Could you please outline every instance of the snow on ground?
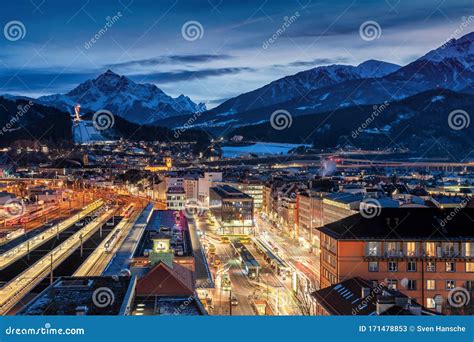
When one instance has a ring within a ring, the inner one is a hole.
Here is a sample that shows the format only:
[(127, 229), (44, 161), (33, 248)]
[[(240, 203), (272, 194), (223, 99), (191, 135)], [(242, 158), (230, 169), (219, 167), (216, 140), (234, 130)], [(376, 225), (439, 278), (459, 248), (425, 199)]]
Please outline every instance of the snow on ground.
[(222, 147), (223, 153), (224, 158), (235, 158), (246, 155), (250, 154), (263, 155), (270, 155), (285, 154), (292, 149), (302, 145), (283, 143), (260, 142), (252, 145), (246, 146), (226, 146)]

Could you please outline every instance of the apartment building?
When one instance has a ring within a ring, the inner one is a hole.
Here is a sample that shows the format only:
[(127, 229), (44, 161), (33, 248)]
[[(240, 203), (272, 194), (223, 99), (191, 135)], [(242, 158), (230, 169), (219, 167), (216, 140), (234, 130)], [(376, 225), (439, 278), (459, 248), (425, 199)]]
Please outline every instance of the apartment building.
[(323, 205), (323, 194), (319, 192), (307, 191), (298, 193), (297, 197), (298, 217), (298, 238), (319, 249), (319, 236), (318, 232), (315, 228), (321, 227), (323, 224), (323, 217), (322, 213)]
[(227, 235), (228, 234), (232, 235), (251, 234), (253, 233), (253, 198), (237, 189), (227, 185), (223, 185), (210, 188), (210, 207), (213, 213), (220, 225), (221, 229), (219, 233)]
[(185, 190), (187, 200), (197, 200), (198, 198), (198, 179), (193, 177), (186, 177), (183, 182), (183, 186)]
[(320, 256), (321, 270), (320, 280), (321, 288), (327, 287), (356, 276), (383, 284), (392, 289), (399, 290), (426, 307), (438, 312), (449, 313), (455, 309), (448, 300), (454, 291), (470, 292), (474, 290), (474, 209), (466, 209), (441, 210), (437, 208), (384, 208), (374, 217), (370, 218), (357, 214), (319, 228), (321, 241), (321, 252)]
[(264, 186), (261, 181), (255, 180), (246, 180), (248, 179), (237, 182), (216, 182), (217, 185), (228, 185), (235, 188), (248, 195), (252, 197), (254, 201), (254, 210), (259, 211), (263, 209), (264, 195)]
[(323, 219), (323, 224), (327, 224), (338, 221), (345, 218), (358, 212), (360, 203), (364, 199), (364, 195), (361, 193), (357, 193), (355, 194), (347, 192), (338, 192), (326, 195), (323, 199), (323, 211), (322, 215)]
[(183, 187), (181, 186), (173, 186), (168, 188), (166, 192), (166, 201), (167, 209), (170, 210), (181, 210), (185, 209), (186, 201), (186, 193)]

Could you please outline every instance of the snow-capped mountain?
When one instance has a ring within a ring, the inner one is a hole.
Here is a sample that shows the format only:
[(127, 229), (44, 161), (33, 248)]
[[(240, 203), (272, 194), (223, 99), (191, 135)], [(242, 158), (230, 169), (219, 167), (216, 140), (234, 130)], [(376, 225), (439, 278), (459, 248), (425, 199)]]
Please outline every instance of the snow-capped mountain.
[(169, 117), (206, 110), (204, 103), (196, 104), (189, 97), (182, 95), (176, 98), (172, 98), (156, 86), (152, 84), (142, 84), (136, 83), (124, 76), (118, 75), (110, 70), (108, 70), (95, 79), (85, 81), (69, 92), (65, 94), (58, 94), (43, 96), (37, 99), (40, 103), (58, 108), (65, 111), (70, 112), (72, 107), (79, 103), (84, 110), (94, 111), (105, 109), (132, 122), (141, 124), (146, 123), (152, 123), (157, 120)]
[(389, 74), (399, 69), (400, 66), (393, 64), (375, 60), (370, 60), (356, 66), (335, 64), (327, 66), (321, 66), (292, 75), (284, 77), (253, 91), (242, 94), (225, 102), (212, 111), (218, 114), (231, 114), (237, 112), (242, 112), (257, 108), (264, 107), (288, 101), (295, 98), (303, 97), (310, 92), (314, 90), (342, 83), (347, 81), (372, 77), (378, 78)]
[(419, 91), (437, 88), (444, 88), (459, 91), (473, 84), (474, 78), (474, 31), (458, 39), (452, 39), (448, 42), (440, 47), (429, 52), (417, 60), (400, 69), (386, 78), (391, 81), (402, 81), (415, 83), (419, 86)]
[(356, 106), (396, 101), (433, 89), (447, 89), (459, 92), (474, 93), (474, 31), (458, 39), (453, 39), (403, 67), (374, 60), (370, 60), (356, 66), (336, 65), (315, 68), (282, 78), (263, 87), (228, 100), (203, 116), (209, 127), (220, 127), (229, 122), (236, 126), (268, 121), (272, 112), (281, 109), (287, 110), (294, 116), (318, 113)]

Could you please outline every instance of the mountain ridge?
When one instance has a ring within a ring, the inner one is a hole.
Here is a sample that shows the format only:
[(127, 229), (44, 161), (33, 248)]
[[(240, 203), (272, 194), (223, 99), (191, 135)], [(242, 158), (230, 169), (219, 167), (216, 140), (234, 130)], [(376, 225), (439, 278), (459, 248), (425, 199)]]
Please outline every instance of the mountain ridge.
[(122, 75), (118, 75), (109, 69), (96, 78), (87, 80), (65, 94), (54, 94), (39, 97), (36, 101), (43, 104), (55, 107), (62, 110), (70, 112), (73, 106), (79, 103), (81, 107), (87, 110), (94, 111), (105, 109), (134, 123), (143, 124), (152, 122), (159, 118), (164, 118), (187, 113), (193, 113), (199, 111), (204, 111), (206, 108), (203, 103), (197, 104), (192, 101), (188, 96), (183, 95), (173, 98), (168, 95), (155, 85), (146, 83), (144, 84), (137, 83)]

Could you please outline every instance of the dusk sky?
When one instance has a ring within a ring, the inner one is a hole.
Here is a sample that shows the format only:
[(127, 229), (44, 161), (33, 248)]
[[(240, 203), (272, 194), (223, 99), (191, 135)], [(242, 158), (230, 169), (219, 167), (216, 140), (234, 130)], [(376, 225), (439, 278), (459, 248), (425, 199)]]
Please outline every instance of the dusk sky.
[[(210, 108), (230, 97), (255, 89), (278, 78), (321, 65), (337, 63), (355, 65), (367, 59), (378, 59), (403, 65), (441, 45), (452, 36), (458, 37), (474, 30), (474, 21), (458, 35), (454, 34), (468, 17), (474, 14), (474, 0), (444, 1), (436, 0), (408, 1), (404, 0), (348, 1), (287, 0), (283, 1), (202, 0), (110, 0), (106, 1), (16, 0), (2, 3), (0, 22), (3, 27), (12, 21), (18, 21), (24, 25), (24, 37), (17, 40), (6, 40), (5, 33), (0, 38), (0, 92), (36, 96), (69, 91), (82, 81), (96, 77), (107, 69), (128, 76), (136, 82), (153, 83), (172, 96), (184, 94), (197, 102), (206, 102)], [(365, 21), (376, 21), (381, 29), (380, 37), (373, 40), (360, 39), (359, 28)], [(198, 37), (182, 36), (183, 24), (194, 21), (202, 27)], [(107, 22), (107, 16), (114, 22), (105, 31), (99, 34)], [(276, 32), (284, 26), (285, 18), (289, 24), (280, 35)], [(96, 35), (100, 38), (91, 44), (91, 39)]]

